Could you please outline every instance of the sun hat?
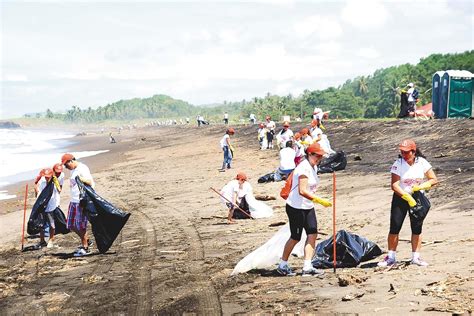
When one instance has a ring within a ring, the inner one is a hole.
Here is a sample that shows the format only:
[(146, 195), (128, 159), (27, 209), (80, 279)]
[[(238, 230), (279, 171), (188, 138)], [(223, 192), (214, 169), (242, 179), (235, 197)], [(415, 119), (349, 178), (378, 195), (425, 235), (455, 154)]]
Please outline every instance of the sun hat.
[(320, 144), (316, 142), (316, 143), (311, 144), (306, 150), (307, 153), (315, 153), (322, 156), (326, 154), (326, 152), (321, 148)]
[(72, 154), (68, 153), (64, 154), (61, 158), (61, 162), (63, 165), (68, 161), (75, 159), (75, 158)]
[(236, 176), (237, 181), (238, 180), (241, 180), (246, 181), (247, 179), (247, 175), (243, 172), (238, 172)]
[(409, 139), (406, 139), (401, 142), (399, 146), (399, 149), (403, 151), (412, 151), (416, 150), (416, 144), (413, 140)]

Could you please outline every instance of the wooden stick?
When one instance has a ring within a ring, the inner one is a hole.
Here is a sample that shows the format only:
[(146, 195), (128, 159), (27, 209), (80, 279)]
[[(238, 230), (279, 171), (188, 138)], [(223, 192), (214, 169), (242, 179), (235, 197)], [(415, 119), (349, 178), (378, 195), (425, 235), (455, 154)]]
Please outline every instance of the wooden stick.
[(225, 197), (216, 190), (214, 188), (210, 187), (210, 189), (216, 193), (228, 202), (232, 204), (233, 206), (237, 208), (247, 216), (252, 219), (254, 219), (250, 214), (245, 211), (237, 205), (232, 202)]
[(26, 216), (26, 207), (28, 191), (28, 184), (26, 184), (25, 193), (24, 206), (24, 210), (22, 228), (21, 246), (21, 250), (25, 249), (24, 248), (24, 232)]

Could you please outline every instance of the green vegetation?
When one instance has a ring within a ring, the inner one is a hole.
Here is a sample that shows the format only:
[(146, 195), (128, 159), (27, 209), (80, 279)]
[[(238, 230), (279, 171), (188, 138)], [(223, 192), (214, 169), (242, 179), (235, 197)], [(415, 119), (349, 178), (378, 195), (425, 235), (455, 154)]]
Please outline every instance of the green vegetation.
[(72, 122), (96, 122), (108, 120), (131, 120), (143, 118), (166, 119), (175, 119), (188, 117), (192, 120), (200, 113), (207, 119), (218, 121), (222, 120), (223, 113), (227, 111), (233, 119), (240, 117), (247, 120), (250, 113), (254, 113), (261, 120), (266, 114), (278, 119), (283, 115), (307, 118), (312, 114), (314, 107), (319, 107), (326, 111), (331, 111), (331, 118), (378, 118), (395, 117), (399, 111), (401, 90), (410, 82), (414, 82), (420, 93), (420, 105), (431, 102), (431, 84), (432, 76), (437, 70), (460, 69), (467, 70), (474, 73), (474, 50), (456, 54), (433, 54), (426, 58), (422, 58), (417, 65), (407, 64), (376, 70), (373, 75), (358, 77), (352, 80), (348, 80), (337, 88), (331, 87), (324, 90), (305, 90), (303, 94), (297, 97), (291, 95), (283, 96), (273, 95), (269, 93), (263, 98), (256, 97), (249, 101), (244, 100), (240, 102), (227, 102), (213, 107), (195, 106), (181, 100), (177, 100), (165, 95), (156, 95), (150, 98), (140, 99), (123, 100), (95, 109), (90, 108), (83, 110), (78, 107), (74, 106), (64, 114), (53, 113), (48, 109), (45, 116), (51, 118)]

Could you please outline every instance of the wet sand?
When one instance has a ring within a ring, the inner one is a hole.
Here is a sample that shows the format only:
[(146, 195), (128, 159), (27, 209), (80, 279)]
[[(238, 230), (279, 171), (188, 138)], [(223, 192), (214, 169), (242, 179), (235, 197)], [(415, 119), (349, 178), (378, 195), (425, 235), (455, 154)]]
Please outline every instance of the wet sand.
[[(393, 269), (377, 269), (376, 263), (381, 257), (351, 269), (338, 269), (336, 275), (329, 269), (322, 278), (278, 277), (273, 269), (254, 271), (229, 277), (234, 265), (247, 254), (268, 240), (279, 228), (269, 224), (287, 220), (283, 201), (278, 195), (283, 183), (256, 184), (258, 177), (278, 167), (278, 151), (259, 151), (256, 136), (256, 127), (236, 127), (235, 143), (236, 155), (232, 171), (221, 173), (217, 172), (222, 162), (222, 154), (218, 144), (225, 130), (225, 126), (187, 127), (179, 126), (142, 129), (123, 133), (118, 144), (110, 144), (110, 153), (82, 159), (90, 167), (97, 184), (96, 192), (133, 215), (107, 254), (76, 258), (69, 257), (78, 244), (78, 238), (71, 233), (57, 238), (60, 249), (19, 253), (21, 211), (1, 216), (2, 229), (7, 225), (11, 230), (0, 229), (3, 243), (0, 252), (0, 309), (8, 313), (36, 310), (51, 313), (82, 313), (179, 314), (190, 312), (200, 314), (267, 313), (303, 313), (332, 314), (336, 313), (383, 314), (422, 314), (466, 312), (472, 309), (473, 278), (472, 189), (473, 164), (471, 136), (474, 128), (471, 120), (421, 122), (407, 121), (380, 122), (370, 121), (327, 122), (327, 132), (333, 148), (345, 150), (348, 155), (347, 170), (337, 173), (337, 227), (367, 237), (385, 250), (391, 197), (389, 168), (397, 156), (396, 144), (403, 138), (413, 137), (424, 150), (442, 183), (430, 192), (432, 208), (424, 224), (422, 257), (431, 264), (426, 269), (405, 264), (410, 258), (410, 231), (408, 219), (401, 232), (397, 258), (403, 262)], [(266, 202), (274, 208), (275, 214), (272, 218), (255, 220), (240, 220), (237, 225), (225, 225), (226, 210), (209, 187), (220, 188), (235, 176), (238, 170), (246, 171), (256, 194), (276, 196), (276, 200)], [(319, 242), (332, 234), (332, 209), (317, 207)], [(77, 150), (109, 149), (99, 138), (85, 136)], [(332, 193), (332, 175), (321, 175), (321, 196), (329, 198)], [(64, 211), (68, 206), (69, 189), (66, 183), (60, 202)], [(290, 263), (300, 273), (302, 258), (291, 258)], [(31, 195), (28, 201), (29, 209), (35, 200)]]

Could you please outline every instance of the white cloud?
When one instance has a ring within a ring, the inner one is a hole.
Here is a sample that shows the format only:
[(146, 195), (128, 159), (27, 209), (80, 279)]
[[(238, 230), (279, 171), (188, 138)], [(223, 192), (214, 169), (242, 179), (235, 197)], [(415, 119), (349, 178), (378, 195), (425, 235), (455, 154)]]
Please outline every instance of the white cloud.
[(380, 53), (375, 49), (372, 47), (368, 47), (364, 48), (360, 48), (357, 52), (356, 55), (363, 58), (371, 59), (375, 59), (379, 57), (380, 57)]
[(337, 21), (335, 17), (329, 16), (325, 16), (313, 15), (302, 20), (294, 24), (294, 30), (298, 36), (302, 38), (306, 38), (314, 34), (321, 39), (331, 39), (339, 37), (342, 35), (342, 29), (340, 25)]
[(387, 20), (389, 16), (388, 10), (386, 9), (381, 1), (371, 0), (361, 1), (363, 0), (348, 0), (348, 1), (342, 11), (341, 15), (343, 20), (353, 26), (362, 29), (368, 29), (383, 26)]
[(28, 81), (28, 77), (26, 75), (18, 74), (9, 74), (5, 75), (3, 80), (5, 81), (20, 82), (26, 82)]

